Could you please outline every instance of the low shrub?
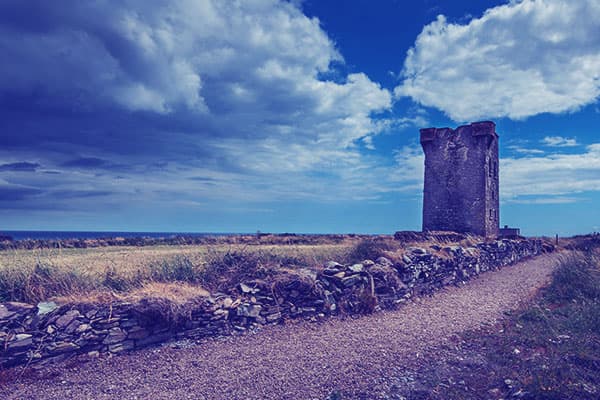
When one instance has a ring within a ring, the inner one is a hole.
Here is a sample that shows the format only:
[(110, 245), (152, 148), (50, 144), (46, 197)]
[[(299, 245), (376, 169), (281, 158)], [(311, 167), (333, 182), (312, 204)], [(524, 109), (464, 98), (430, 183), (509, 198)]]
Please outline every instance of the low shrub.
[(259, 252), (253, 253), (242, 250), (238, 250), (222, 254), (214, 254), (210, 256), (201, 274), (201, 280), (204, 286), (215, 291), (223, 291), (234, 287), (242, 281), (254, 279), (263, 279), (277, 273), (277, 268), (281, 267), (282, 263), (273, 256)]
[(366, 260), (375, 260), (381, 256), (385, 256), (387, 251), (391, 251), (397, 248), (394, 244), (387, 240), (379, 238), (374, 238), (372, 239), (364, 239), (355, 245), (349, 253), (346, 261), (350, 263), (359, 262)]
[(182, 256), (178, 256), (171, 260), (164, 260), (159, 263), (150, 264), (150, 278), (152, 281), (163, 282), (172, 282), (176, 281), (183, 282), (196, 283), (201, 280), (201, 271), (188, 257)]
[(112, 290), (119, 292), (128, 290), (132, 286), (123, 276), (119, 274), (115, 267), (110, 266), (106, 269), (101, 285), (102, 287), (107, 289)]

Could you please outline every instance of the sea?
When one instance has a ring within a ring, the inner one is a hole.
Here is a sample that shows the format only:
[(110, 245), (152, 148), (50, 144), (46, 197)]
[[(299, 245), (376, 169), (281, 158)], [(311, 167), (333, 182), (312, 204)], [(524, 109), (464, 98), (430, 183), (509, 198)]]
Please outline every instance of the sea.
[(11, 237), (15, 240), (33, 239), (44, 240), (59, 239), (57, 240), (70, 239), (92, 239), (120, 237), (127, 238), (145, 237), (152, 238), (168, 238), (178, 236), (203, 237), (208, 236), (227, 236), (238, 235), (242, 233), (220, 233), (198, 232), (150, 232), (96, 231), (0, 231), (0, 235), (7, 235)]

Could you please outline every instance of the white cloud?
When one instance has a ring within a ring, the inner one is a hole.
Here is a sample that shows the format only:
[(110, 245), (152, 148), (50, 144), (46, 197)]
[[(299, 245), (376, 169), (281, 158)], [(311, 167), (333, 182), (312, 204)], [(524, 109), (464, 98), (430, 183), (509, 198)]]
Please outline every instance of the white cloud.
[(424, 164), (425, 156), (420, 146), (404, 146), (394, 152), (394, 159), (397, 165), (397, 169), (390, 178), (391, 182), (403, 183), (407, 185), (401, 190), (406, 190), (418, 188), (422, 191), (424, 175)]
[(547, 146), (554, 147), (570, 147), (579, 146), (575, 138), (567, 138), (559, 136), (545, 136), (541, 142)]
[(415, 112), (410, 112), (405, 116), (395, 119), (391, 121), (391, 127), (397, 130), (401, 130), (409, 128), (424, 128), (430, 125), (426, 112), (422, 108), (418, 108)]
[(444, 16), (438, 16), (437, 20), (426, 26), (407, 55), (403, 69), (404, 81), (395, 90), (395, 96), (409, 96), (418, 103), (440, 109), (456, 121), (463, 121), (499, 117), (519, 119), (545, 112), (558, 113), (576, 110), (597, 100), (600, 90), (600, 5), (597, 0), (522, 0), (489, 9), (481, 18), (471, 20), (467, 25), (449, 23)]
[(512, 199), (508, 201), (512, 203), (523, 204), (568, 204), (578, 202), (582, 200), (582, 199), (574, 197), (568, 197), (559, 196), (555, 197), (538, 197), (527, 199), (522, 198)]
[(508, 148), (518, 153), (525, 154), (535, 155), (536, 154), (542, 154), (546, 153), (543, 150), (530, 148), (525, 147), (517, 145), (509, 145)]
[(589, 191), (600, 191), (600, 142), (586, 147), (586, 151), (578, 154), (550, 154), (538, 157), (507, 158), (501, 159), (500, 178), (500, 185), (502, 198), (507, 201), (518, 199), (523, 196), (566, 196)]

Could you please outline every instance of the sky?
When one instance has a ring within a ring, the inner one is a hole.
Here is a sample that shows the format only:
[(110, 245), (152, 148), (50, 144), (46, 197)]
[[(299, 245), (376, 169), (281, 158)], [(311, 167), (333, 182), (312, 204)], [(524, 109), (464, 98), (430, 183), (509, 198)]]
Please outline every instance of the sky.
[(418, 141), (420, 127), (454, 127), (479, 120), (494, 120), (500, 139), (500, 224), (520, 227), (524, 235), (569, 235), (600, 230), (600, 39), (600, 1), (530, 0), (517, 1), (395, 0), (170, 0), (89, 0), (1, 0), (0, 9), (0, 230), (79, 230), (197, 232), (390, 233), (400, 230), (421, 230), (424, 157)]

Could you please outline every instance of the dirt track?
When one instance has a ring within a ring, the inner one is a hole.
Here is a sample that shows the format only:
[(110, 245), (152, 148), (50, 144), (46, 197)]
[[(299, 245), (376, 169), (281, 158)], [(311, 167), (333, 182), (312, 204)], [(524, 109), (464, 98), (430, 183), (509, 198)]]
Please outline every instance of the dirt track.
[(508, 310), (514, 309), (548, 281), (560, 255), (554, 254), (538, 257), (497, 271), (484, 274), (463, 287), (449, 287), (432, 296), (418, 300), (395, 311), (383, 312), (355, 319), (331, 319), (321, 323), (300, 323), (264, 329), (256, 334), (210, 340), (198, 345), (174, 347), (166, 346), (106, 359), (94, 359), (83, 364), (70, 362), (52, 367), (45, 367), (35, 374), (36, 378), (24, 378), (0, 387), (0, 398), (13, 399), (324, 399), (334, 391), (341, 390), (344, 399), (397, 398), (388, 396), (402, 379), (404, 371), (416, 362), (427, 362), (422, 357), (434, 354), (437, 345), (451, 343), (457, 333), (496, 321)]

